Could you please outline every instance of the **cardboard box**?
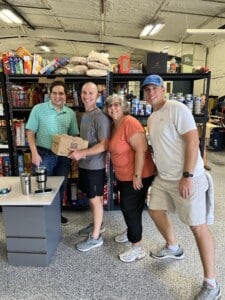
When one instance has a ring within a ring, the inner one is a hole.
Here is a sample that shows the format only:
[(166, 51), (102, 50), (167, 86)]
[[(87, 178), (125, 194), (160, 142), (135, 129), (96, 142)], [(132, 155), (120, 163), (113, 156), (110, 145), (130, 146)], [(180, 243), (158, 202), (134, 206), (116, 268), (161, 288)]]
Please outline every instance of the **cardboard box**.
[(84, 149), (88, 147), (88, 141), (84, 140), (83, 139), (79, 137), (75, 137), (67, 135), (68, 134), (64, 134), (62, 135), (54, 135), (53, 138), (52, 147), (51, 149), (54, 154), (61, 156), (68, 156), (71, 148), (74, 149)]
[(125, 74), (130, 73), (130, 56), (128, 55), (121, 55), (118, 60), (119, 68), (119, 73)]

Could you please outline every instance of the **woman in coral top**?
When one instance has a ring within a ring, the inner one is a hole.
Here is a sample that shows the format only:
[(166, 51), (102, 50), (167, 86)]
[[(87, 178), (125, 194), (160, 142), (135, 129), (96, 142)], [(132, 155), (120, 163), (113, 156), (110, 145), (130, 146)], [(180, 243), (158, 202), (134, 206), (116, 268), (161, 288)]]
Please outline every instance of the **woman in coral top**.
[(145, 251), (142, 242), (142, 214), (148, 189), (153, 180), (155, 171), (155, 166), (150, 154), (144, 129), (140, 122), (135, 118), (129, 115), (130, 108), (129, 104), (124, 97), (116, 94), (114, 94), (106, 98), (104, 110), (113, 120), (112, 126), (111, 137), (109, 143), (108, 149), (110, 153), (113, 166), (118, 184), (118, 188), (120, 192), (120, 206), (127, 226), (127, 230), (121, 234), (115, 237), (115, 241), (121, 243), (129, 241), (132, 243), (132, 248), (124, 252), (119, 255), (120, 260), (126, 262), (132, 262), (141, 259), (145, 256)]

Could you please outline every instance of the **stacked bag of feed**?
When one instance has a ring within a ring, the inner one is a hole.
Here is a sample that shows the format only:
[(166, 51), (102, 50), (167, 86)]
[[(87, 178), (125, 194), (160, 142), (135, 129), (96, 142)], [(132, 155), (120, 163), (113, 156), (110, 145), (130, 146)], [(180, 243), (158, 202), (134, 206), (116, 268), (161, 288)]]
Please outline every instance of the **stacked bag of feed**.
[(64, 66), (61, 68), (56, 69), (54, 73), (57, 74), (69, 74), (80, 75), (97, 76), (95, 77), (102, 76), (106, 76), (108, 71), (110, 67), (110, 63), (108, 59), (104, 53), (100, 53), (93, 51), (92, 50), (86, 59), (86, 57), (82, 57), (76, 56), (70, 58), (68, 64)]

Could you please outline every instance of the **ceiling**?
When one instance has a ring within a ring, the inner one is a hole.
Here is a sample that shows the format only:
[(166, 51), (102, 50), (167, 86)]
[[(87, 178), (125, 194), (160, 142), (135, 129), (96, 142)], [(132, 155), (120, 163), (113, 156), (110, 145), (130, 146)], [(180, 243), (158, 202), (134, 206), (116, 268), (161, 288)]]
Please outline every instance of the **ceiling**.
[[(186, 29), (204, 28), (217, 29), (225, 24), (225, 0), (140, 0), (57, 0), (0, 0), (0, 8), (11, 7), (23, 18), (23, 25), (9, 26), (0, 20), (0, 53), (10, 50), (16, 50), (19, 46), (23, 46), (32, 53), (40, 53), (44, 58), (79, 56), (87, 56), (91, 50), (102, 52), (107, 51), (111, 62), (116, 63), (119, 56), (125, 54), (130, 54), (132, 62), (142, 62), (145, 51), (163, 51), (167, 48), (170, 55), (176, 55), (177, 45), (197, 45), (201, 44), (208, 47), (225, 40), (225, 34), (190, 35), (186, 33)], [(139, 35), (145, 24), (160, 18), (166, 24), (159, 33), (151, 37), (140, 39)], [(51, 50), (50, 54), (46, 54), (37, 46), (42, 43), (48, 44)]]

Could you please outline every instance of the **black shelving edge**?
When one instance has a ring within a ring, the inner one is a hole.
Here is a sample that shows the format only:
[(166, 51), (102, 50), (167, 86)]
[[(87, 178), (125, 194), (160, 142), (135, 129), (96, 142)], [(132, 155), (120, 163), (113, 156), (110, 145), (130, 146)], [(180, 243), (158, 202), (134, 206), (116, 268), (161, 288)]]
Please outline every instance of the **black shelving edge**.
[(10, 74), (11, 75), (6, 75), (7, 81), (10, 82), (15, 82), (38, 83), (40, 79), (44, 79), (44, 78), (52, 80), (53, 79), (61, 79), (66, 81), (64, 82), (74, 81), (78, 81), (83, 83), (85, 82), (92, 81), (96, 83), (101, 83), (106, 82), (107, 78), (107, 76), (96, 77), (84, 75), (67, 75), (69, 74), (63, 75), (58, 74), (42, 75), (36, 75), (30, 74), (32, 75), (26, 74), (18, 74), (14, 75)]
[(29, 146), (16, 146), (16, 150), (19, 151), (30, 151), (30, 150)]
[[(187, 81), (194, 80), (207, 79), (211, 77), (211, 72), (207, 72), (209, 73), (177, 73), (171, 74), (173, 73), (168, 73), (158, 74), (166, 81), (182, 81), (189, 80)], [(152, 75), (149, 73), (142, 73), (134, 74), (136, 73), (122, 74), (115, 74), (113, 73), (112, 75), (113, 83), (118, 83), (130, 81), (143, 81), (148, 75)]]
[(1, 153), (6, 153), (7, 152), (8, 154), (9, 150), (9, 147), (5, 148), (1, 148), (0, 146), (0, 153), (3, 154)]
[(204, 123), (204, 116), (194, 115), (193, 116), (194, 118), (196, 123)]
[(33, 107), (24, 107), (20, 106), (22, 107), (12, 107), (12, 111), (15, 112), (26, 112), (24, 111), (30, 112), (31, 111)]
[[(93, 82), (100, 81), (106, 81), (108, 77), (109, 80), (113, 80), (113, 83), (130, 80), (128, 81), (139, 81), (143, 80), (147, 77), (145, 76), (151, 75), (151, 73), (133, 73), (125, 74), (113, 73), (109, 73), (109, 76), (95, 77), (84, 75), (67, 75), (69, 74), (63, 75), (54, 74), (46, 75), (27, 75), (29, 74), (6, 75), (6, 77), (9, 81), (13, 81), (28, 80), (29, 82), (33, 81), (36, 82), (41, 78), (54, 79), (61, 78), (65, 80), (65, 81), (69, 80), (90, 81), (95, 81)], [(179, 80), (191, 80), (206, 79), (210, 77), (211, 76), (211, 72), (207, 72), (209, 73), (168, 73), (158, 74), (165, 80), (169, 80), (167, 81), (174, 80), (172, 81)]]

